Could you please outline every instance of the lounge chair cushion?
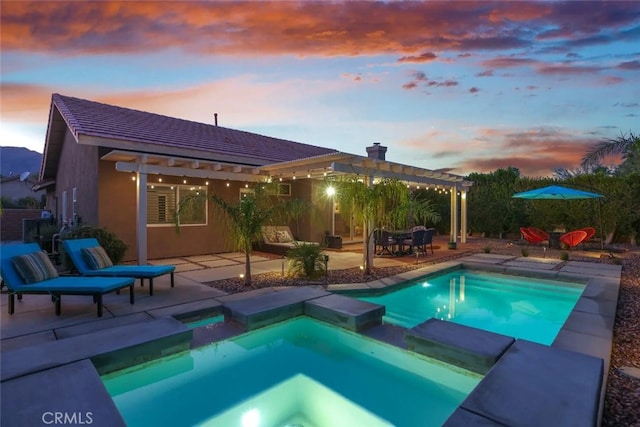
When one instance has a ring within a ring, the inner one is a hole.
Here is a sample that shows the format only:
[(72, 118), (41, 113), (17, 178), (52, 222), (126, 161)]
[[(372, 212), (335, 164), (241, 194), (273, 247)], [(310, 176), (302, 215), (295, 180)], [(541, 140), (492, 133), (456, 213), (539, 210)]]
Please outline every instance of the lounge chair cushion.
[(89, 268), (93, 270), (100, 270), (114, 265), (104, 249), (100, 246), (96, 246), (94, 247), (86, 248), (82, 248), (81, 252)]
[(13, 258), (12, 261), (14, 267), (20, 277), (26, 284), (30, 284), (44, 281), (50, 279), (57, 278), (58, 274), (56, 268), (50, 260), (46, 252), (42, 251), (37, 251), (31, 253), (20, 255)]

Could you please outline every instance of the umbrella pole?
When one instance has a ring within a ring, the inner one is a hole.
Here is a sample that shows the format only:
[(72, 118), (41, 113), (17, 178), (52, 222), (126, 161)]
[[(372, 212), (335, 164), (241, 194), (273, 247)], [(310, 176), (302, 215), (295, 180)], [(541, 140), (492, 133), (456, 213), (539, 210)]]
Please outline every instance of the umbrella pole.
[(598, 208), (601, 237), (601, 250), (605, 249), (604, 248), (604, 233), (602, 219), (601, 204), (602, 206), (601, 198), (598, 198)]

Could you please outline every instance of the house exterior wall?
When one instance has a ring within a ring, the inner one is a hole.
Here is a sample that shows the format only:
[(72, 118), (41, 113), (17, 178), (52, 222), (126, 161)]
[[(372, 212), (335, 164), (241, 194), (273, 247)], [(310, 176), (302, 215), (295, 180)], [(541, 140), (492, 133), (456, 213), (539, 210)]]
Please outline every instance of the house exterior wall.
[(83, 224), (98, 225), (98, 200), (97, 196), (98, 178), (98, 164), (99, 158), (98, 147), (77, 144), (67, 128), (65, 135), (56, 177), (54, 191), (47, 191), (47, 205), (57, 220), (61, 221), (63, 217), (63, 192), (67, 191), (67, 201), (66, 210), (67, 218), (71, 221), (73, 214), (73, 190), (75, 186), (77, 195), (76, 212)]
[[(208, 201), (207, 226), (197, 225), (182, 225), (178, 233), (173, 225), (147, 226), (147, 253), (149, 259), (167, 258), (226, 252), (232, 251), (233, 247), (229, 241), (229, 233), (220, 212), (213, 203)], [(99, 204), (99, 225), (113, 232), (129, 246), (124, 261), (135, 261), (137, 251), (136, 210), (136, 182), (132, 180), (133, 174), (116, 171), (114, 162), (100, 161)], [(204, 179), (189, 178), (188, 185), (206, 186), (209, 195), (215, 193), (232, 204), (239, 200), (241, 183), (231, 182), (228, 188), (225, 181), (210, 180), (207, 187)], [(162, 184), (182, 184), (182, 178), (178, 177), (163, 176)], [(148, 186), (158, 182), (158, 176), (150, 175), (148, 179)]]

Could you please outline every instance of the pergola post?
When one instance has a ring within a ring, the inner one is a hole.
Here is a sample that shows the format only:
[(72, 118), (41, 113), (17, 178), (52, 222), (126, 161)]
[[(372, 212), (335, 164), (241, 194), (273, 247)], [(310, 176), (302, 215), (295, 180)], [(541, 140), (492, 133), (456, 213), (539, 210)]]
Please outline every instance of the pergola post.
[(450, 242), (457, 242), (458, 218), (457, 195), (457, 191), (455, 186), (450, 187), (450, 220), (451, 224), (450, 229)]
[(137, 245), (137, 263), (141, 265), (147, 265), (147, 227), (146, 223), (147, 217), (147, 174), (138, 172), (136, 174), (136, 206), (137, 218), (136, 223)]
[(462, 189), (460, 193), (460, 199), (461, 207), (460, 211), (461, 221), (461, 243), (466, 243), (467, 237), (467, 194), (466, 190)]

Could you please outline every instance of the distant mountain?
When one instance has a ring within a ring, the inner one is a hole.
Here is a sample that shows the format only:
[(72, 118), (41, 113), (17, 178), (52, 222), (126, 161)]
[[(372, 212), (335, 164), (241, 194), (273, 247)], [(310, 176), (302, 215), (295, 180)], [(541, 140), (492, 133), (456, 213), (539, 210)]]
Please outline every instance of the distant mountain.
[(22, 147), (0, 147), (0, 175), (4, 177), (15, 175), (19, 175), (24, 172), (31, 172), (32, 176), (37, 176), (40, 169), (42, 154)]

